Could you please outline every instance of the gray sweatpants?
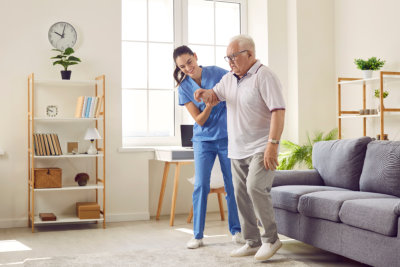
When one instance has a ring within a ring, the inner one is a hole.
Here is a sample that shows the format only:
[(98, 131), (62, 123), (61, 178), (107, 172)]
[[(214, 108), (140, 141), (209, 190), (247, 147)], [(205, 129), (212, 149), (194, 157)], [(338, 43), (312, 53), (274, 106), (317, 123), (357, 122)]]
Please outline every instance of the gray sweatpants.
[[(261, 241), (268, 243), (274, 243), (278, 238), (276, 225), (270, 193), (274, 177), (274, 171), (266, 170), (263, 163), (264, 153), (257, 153), (249, 157), (237, 160), (232, 159), (232, 173), (235, 193), (243, 237), (251, 247), (255, 247), (261, 245)], [(257, 224), (257, 217), (260, 221), (264, 229), (264, 233), (261, 236)]]

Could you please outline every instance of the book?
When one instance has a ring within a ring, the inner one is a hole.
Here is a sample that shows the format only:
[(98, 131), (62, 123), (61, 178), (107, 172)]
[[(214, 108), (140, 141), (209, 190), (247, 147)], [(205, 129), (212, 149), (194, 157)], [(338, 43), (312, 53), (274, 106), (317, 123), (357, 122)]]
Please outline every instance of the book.
[(84, 100), (81, 116), (81, 118), (84, 118), (85, 116), (85, 112), (86, 110), (88, 97), (86, 96), (84, 96)]
[(42, 156), (46, 156), (47, 155), (47, 151), (45, 141), (43, 135), (44, 134), (39, 134), (39, 135), (41, 142), (42, 152)]
[(80, 96), (79, 98), (78, 96), (76, 108), (75, 115), (76, 118), (80, 118), (82, 116), (82, 112), (84, 101), (84, 96)]
[(51, 134), (45, 134), (45, 136), (47, 139), (47, 141), (49, 145), (50, 155), (56, 155), (54, 148), (54, 146), (51, 138)]
[(56, 155), (60, 155), (60, 154), (58, 150), (57, 144), (56, 143), (55, 134), (49, 134), (50, 137), (54, 148), (55, 154)]
[(94, 116), (95, 111), (94, 111), (96, 103), (97, 97), (92, 97), (91, 104), (88, 117), (91, 118), (95, 117)]
[(62, 152), (62, 150), (60, 144), (59, 139), (57, 134), (55, 134), (56, 144), (58, 148), (59, 154), (60, 155), (64, 154)]
[(98, 118), (100, 114), (102, 107), (102, 105), (104, 101), (104, 96), (100, 96), (102, 97), (99, 97), (98, 103), (96, 111), (96, 113), (95, 117)]
[(48, 156), (52, 155), (51, 154), (50, 148), (47, 137), (46, 138), (46, 134), (41, 134), (43, 138), (44, 142), (45, 149), (46, 151), (45, 155)]
[(34, 134), (33, 135), (34, 151), (35, 155), (39, 155), (39, 150), (37, 136), (38, 135)]
[(91, 104), (92, 98), (93, 97), (88, 97), (87, 102), (86, 110), (85, 112), (85, 116), (83, 117), (88, 118), (89, 116), (89, 112)]

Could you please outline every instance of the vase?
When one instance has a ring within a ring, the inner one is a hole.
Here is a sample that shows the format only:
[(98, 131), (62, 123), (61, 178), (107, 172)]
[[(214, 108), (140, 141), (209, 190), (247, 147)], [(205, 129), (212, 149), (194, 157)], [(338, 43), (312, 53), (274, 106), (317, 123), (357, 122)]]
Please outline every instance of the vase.
[(66, 71), (64, 70), (61, 71), (61, 76), (63, 80), (70, 80), (71, 75), (71, 71), (69, 70)]
[(364, 79), (368, 79), (372, 78), (373, 70), (362, 70), (363, 77)]

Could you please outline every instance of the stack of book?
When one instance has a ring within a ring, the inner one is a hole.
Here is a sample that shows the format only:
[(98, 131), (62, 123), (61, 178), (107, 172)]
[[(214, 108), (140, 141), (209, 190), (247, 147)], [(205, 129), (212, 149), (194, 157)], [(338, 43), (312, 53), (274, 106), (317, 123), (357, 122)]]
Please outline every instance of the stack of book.
[(95, 118), (99, 117), (100, 112), (102, 104), (104, 98), (101, 96), (102, 97), (96, 96), (80, 96), (77, 101), (75, 116), (77, 118)]
[(34, 136), (34, 145), (35, 155), (40, 156), (53, 156), (62, 155), (62, 152), (58, 136), (57, 134), (44, 134), (34, 133), (33, 138)]

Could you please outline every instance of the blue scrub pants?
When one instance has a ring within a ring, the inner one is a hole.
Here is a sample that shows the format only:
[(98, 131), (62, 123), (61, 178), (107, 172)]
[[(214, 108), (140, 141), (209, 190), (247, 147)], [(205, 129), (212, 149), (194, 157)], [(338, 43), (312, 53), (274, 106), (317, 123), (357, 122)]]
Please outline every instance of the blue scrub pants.
[(228, 138), (224, 138), (213, 141), (194, 141), (193, 143), (195, 166), (195, 180), (193, 196), (193, 219), (194, 237), (197, 239), (202, 239), (205, 225), (207, 202), (208, 195), (210, 190), (210, 181), (211, 171), (215, 161), (216, 156), (217, 154), (219, 158), (225, 186), (226, 196), (228, 211), (228, 218), (229, 230), (233, 236), (236, 232), (241, 232), (241, 230), (235, 198), (231, 170), (231, 164), (230, 160), (227, 156), (228, 152)]

